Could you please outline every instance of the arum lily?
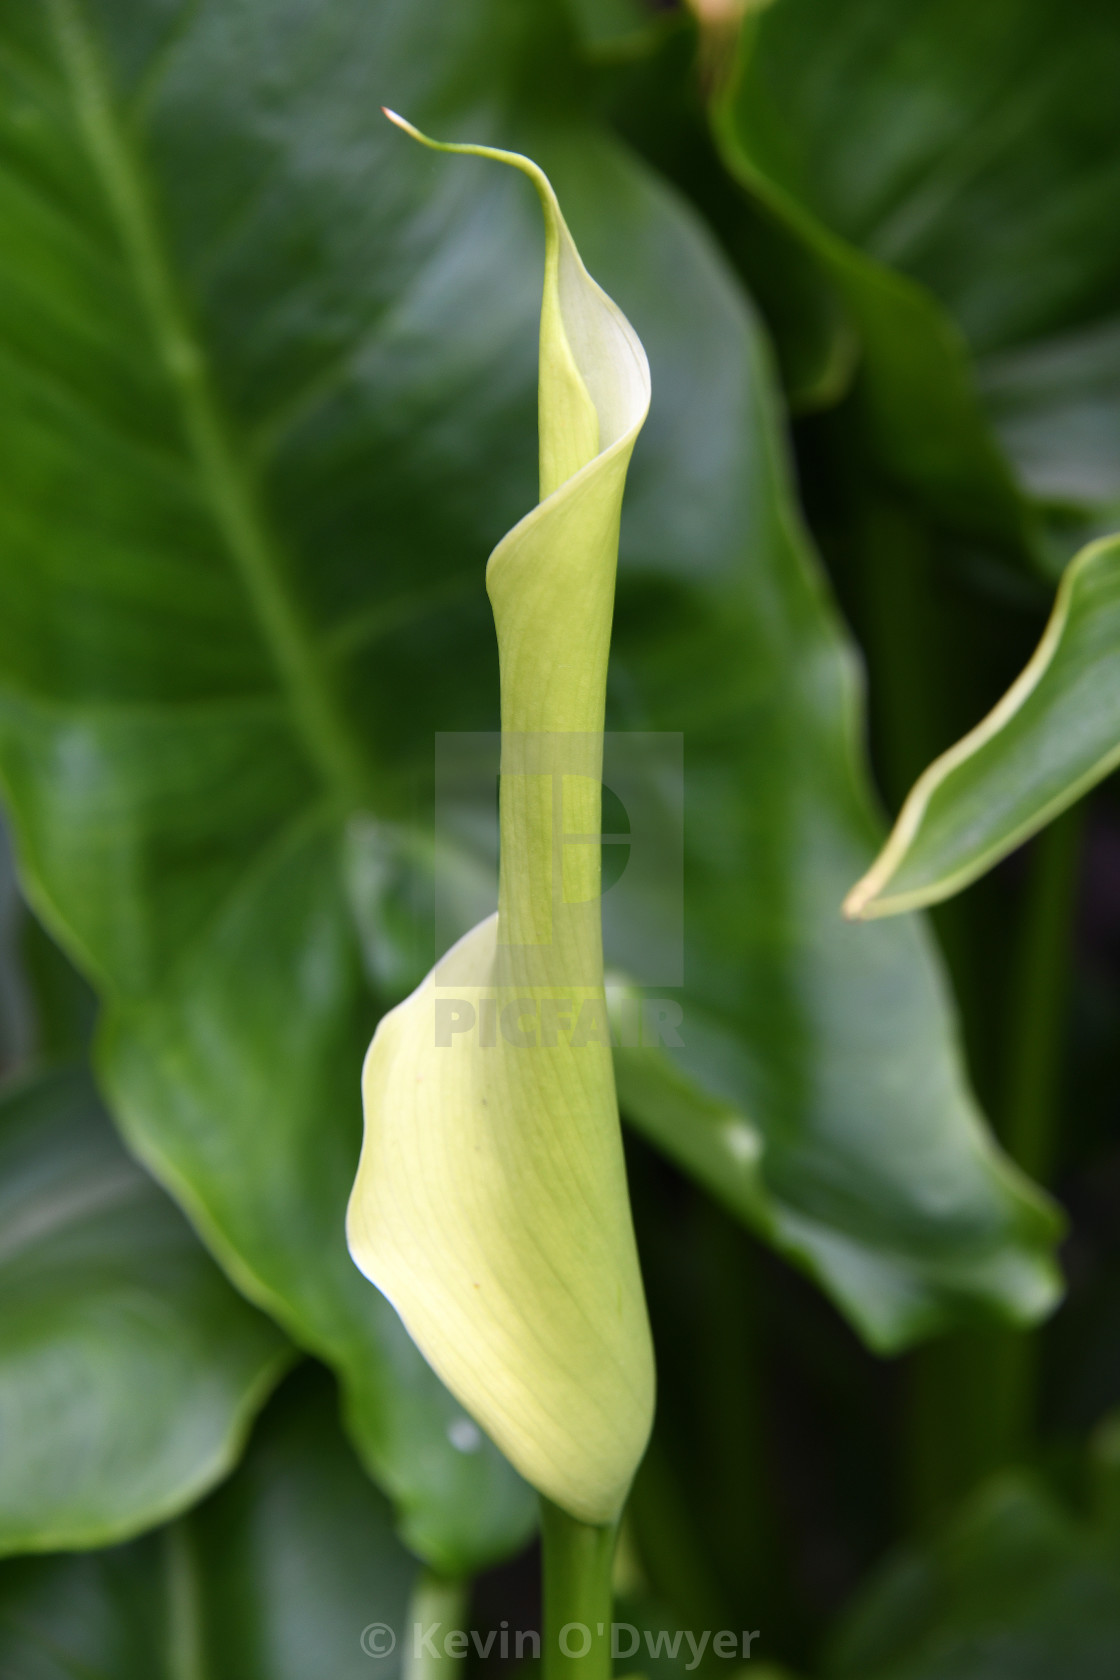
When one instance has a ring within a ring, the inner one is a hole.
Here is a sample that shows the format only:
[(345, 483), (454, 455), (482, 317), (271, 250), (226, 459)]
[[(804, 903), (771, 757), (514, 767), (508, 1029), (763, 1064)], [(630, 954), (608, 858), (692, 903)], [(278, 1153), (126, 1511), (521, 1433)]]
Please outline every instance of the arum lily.
[(379, 1024), (362, 1073), (366, 1134), (346, 1223), (350, 1250), (359, 1268), (392, 1302), (419, 1348), (460, 1402), (546, 1499), (585, 1525), (608, 1525), (617, 1517), (649, 1434), (654, 1388), (652, 1351), (629, 1207), (604, 999), (599, 898), (602, 736), (620, 510), (628, 462), (650, 402), (649, 371), (642, 345), (621, 312), (586, 273), (546, 176), (526, 157), (481, 146), (437, 146), (394, 115), (399, 126), (434, 149), (496, 159), (528, 175), (540, 197), (547, 229), (539, 372), (540, 504), (498, 543), (485, 572), (498, 637), (502, 731), (498, 911), (467, 934), (411, 995)]

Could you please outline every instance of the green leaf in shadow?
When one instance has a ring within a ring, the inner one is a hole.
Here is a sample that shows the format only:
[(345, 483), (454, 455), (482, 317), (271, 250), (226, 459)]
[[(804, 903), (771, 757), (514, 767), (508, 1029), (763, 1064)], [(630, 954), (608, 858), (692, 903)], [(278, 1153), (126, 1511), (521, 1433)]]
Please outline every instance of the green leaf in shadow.
[(170, 1201), (123, 1150), (83, 1073), (61, 1071), (37, 1076), (9, 1089), (0, 1102), (0, 1479), (0, 1553), (100, 1546), (143, 1530), (190, 1506), (236, 1463), (255, 1413), (292, 1356), (276, 1327), (237, 1296)]
[(408, 1645), (408, 1606), (417, 1566), (395, 1539), (389, 1504), (368, 1482), (338, 1430), (334, 1395), (322, 1372), (305, 1368), (286, 1384), (261, 1420), (242, 1466), (224, 1488), (184, 1519), (128, 1545), (79, 1556), (63, 1555), (9, 1562), (0, 1567), (0, 1672), (43, 1680), (85, 1680), (96, 1675), (119, 1680), (175, 1680), (199, 1674), (210, 1680), (306, 1680), (310, 1674), (333, 1680), (363, 1680), (373, 1667), (361, 1637), (375, 1623), (393, 1630), (397, 1649), (376, 1665), (384, 1680), (397, 1680)]
[(1103, 1507), (1086, 1518), (1067, 1510), (1042, 1483), (1022, 1473), (1007, 1473), (984, 1487), (934, 1541), (891, 1557), (862, 1588), (844, 1616), (823, 1669), (826, 1680), (994, 1680), (994, 1676), (1030, 1676), (1032, 1680), (1109, 1680), (1120, 1662), (1120, 1536), (1116, 1524), (1113, 1466), (1099, 1466)]
[[(1115, 298), (1120, 248), (1106, 209), (1116, 194), (1120, 124), (1114, 93), (1120, 50), (1108, 0), (1092, 0), (1067, 17), (1045, 0), (1006, 0), (976, 9), (956, 0), (897, 5), (888, 0), (786, 0), (753, 16), (743, 34), (737, 73), (716, 102), (715, 129), (730, 171), (802, 240), (838, 292), (864, 350), (857, 391), (876, 454), (894, 477), (923, 498), (932, 516), (1023, 548), (1037, 540), (1024, 494), (1076, 504), (1112, 502), (1120, 491), (1116, 462), (1117, 401), (1092, 368), (1091, 342), (1116, 331)], [(1112, 461), (1103, 471), (1076, 470), (1073, 453)], [(1073, 409), (1080, 419), (1075, 451), (1069, 425)]]

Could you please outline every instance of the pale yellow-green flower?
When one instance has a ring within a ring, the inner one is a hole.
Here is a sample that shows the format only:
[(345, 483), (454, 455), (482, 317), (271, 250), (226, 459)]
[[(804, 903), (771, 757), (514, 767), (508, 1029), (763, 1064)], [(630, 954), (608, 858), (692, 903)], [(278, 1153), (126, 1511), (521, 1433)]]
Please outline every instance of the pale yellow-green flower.
[(497, 159), (523, 171), (536, 186), (546, 217), (546, 256), (540, 342), (539, 411), (541, 502), (495, 548), (485, 574), (498, 636), (502, 713), (499, 910), (461, 940), (414, 993), (380, 1022), (362, 1074), (366, 1133), (346, 1226), (354, 1261), (394, 1304), (414, 1340), (449, 1388), (533, 1486), (583, 1522), (605, 1524), (617, 1516), (649, 1435), (654, 1387), (652, 1349), (629, 1209), (603, 989), (598, 844), (604, 707), (621, 504), (627, 465), (650, 400), (648, 365), (641, 344), (624, 316), (585, 271), (545, 174), (525, 157), (479, 146), (437, 147)]

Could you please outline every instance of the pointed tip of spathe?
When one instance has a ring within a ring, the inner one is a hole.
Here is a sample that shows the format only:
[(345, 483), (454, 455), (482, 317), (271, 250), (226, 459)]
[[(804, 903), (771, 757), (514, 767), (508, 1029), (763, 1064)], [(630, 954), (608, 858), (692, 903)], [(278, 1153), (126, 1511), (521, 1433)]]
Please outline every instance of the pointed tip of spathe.
[(389, 107), (382, 105), (381, 109), (384, 116), (392, 123), (406, 133), (420, 139), (419, 131), (405, 118)]

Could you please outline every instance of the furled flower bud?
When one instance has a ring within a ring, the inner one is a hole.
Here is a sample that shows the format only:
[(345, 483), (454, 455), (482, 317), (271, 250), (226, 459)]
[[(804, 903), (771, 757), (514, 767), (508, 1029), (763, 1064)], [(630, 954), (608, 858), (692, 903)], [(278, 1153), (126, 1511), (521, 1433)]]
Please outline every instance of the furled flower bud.
[(499, 644), (502, 722), (499, 908), (458, 943), (412, 995), (381, 1020), (364, 1068), (365, 1140), (348, 1214), (348, 1239), (355, 1262), (392, 1302), (419, 1348), (457, 1398), (538, 1491), (585, 1523), (608, 1523), (618, 1514), (649, 1435), (654, 1387), (652, 1350), (631, 1221), (604, 1000), (598, 844), (559, 845), (557, 833), (594, 837), (600, 830), (602, 737), (620, 511), (626, 471), (650, 398), (648, 363), (634, 329), (584, 269), (547, 178), (525, 157), (481, 147), (445, 147), (510, 163), (534, 181), (546, 216), (546, 256), (540, 342), (539, 414), (541, 501), (496, 547), (485, 574)]

